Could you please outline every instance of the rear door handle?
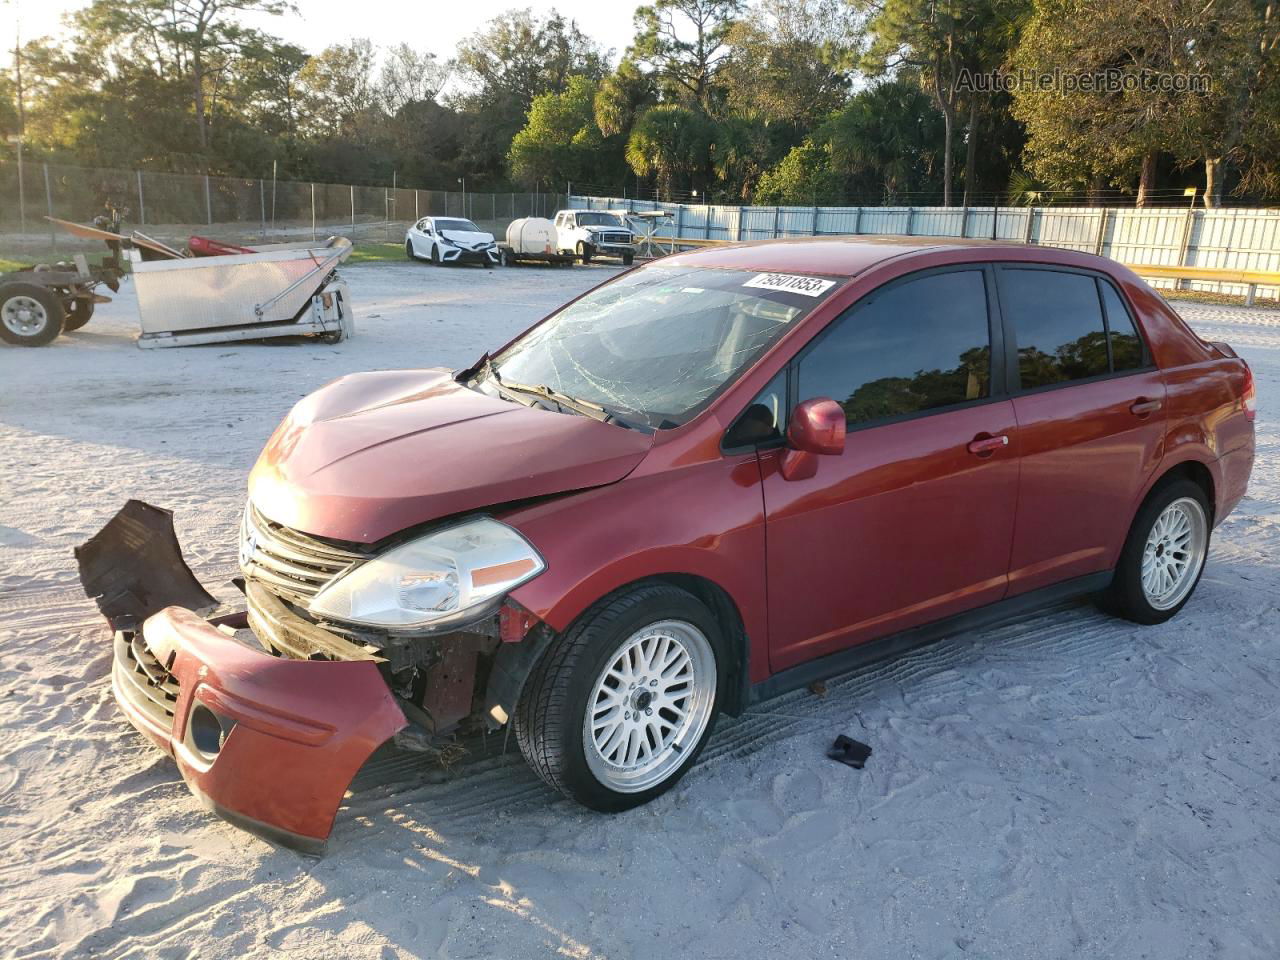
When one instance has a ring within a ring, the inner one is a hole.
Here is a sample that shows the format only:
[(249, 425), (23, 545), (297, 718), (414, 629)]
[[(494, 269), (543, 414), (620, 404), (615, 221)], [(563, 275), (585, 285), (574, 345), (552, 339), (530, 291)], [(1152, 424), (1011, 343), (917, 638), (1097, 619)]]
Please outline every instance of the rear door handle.
[(967, 448), (970, 453), (981, 456), (989, 456), (997, 450), (1008, 445), (1009, 439), (1007, 435), (997, 435), (995, 436), (980, 436), (969, 442)]
[(1162, 401), (1158, 399), (1154, 399), (1138, 398), (1130, 407), (1131, 414), (1141, 417), (1145, 417), (1160, 410), (1162, 406)]

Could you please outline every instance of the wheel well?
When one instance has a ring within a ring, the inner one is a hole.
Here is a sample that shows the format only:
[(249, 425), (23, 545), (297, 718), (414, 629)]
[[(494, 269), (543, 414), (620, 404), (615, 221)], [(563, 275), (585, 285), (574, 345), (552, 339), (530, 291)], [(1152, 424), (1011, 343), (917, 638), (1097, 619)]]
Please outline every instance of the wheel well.
[[(663, 574), (646, 579), (668, 583), (689, 592), (707, 605), (723, 628), (730, 655), (724, 701), (720, 709), (732, 716), (737, 716), (746, 705), (745, 699), (749, 647), (744, 624), (737, 606), (730, 595), (714, 581), (692, 574)], [(636, 585), (630, 583), (624, 590)]]
[[(721, 710), (735, 717), (747, 706), (747, 691), (749, 647), (744, 624), (736, 605), (728, 593), (715, 582), (697, 575), (672, 573), (650, 576), (624, 584), (593, 602), (578, 617), (616, 596), (646, 584), (663, 583), (680, 588), (703, 602), (723, 627), (730, 654), (726, 672), (725, 694)], [(492, 709), (498, 705), (505, 716), (512, 714), (535, 663), (556, 635), (550, 626), (541, 623), (522, 643), (501, 644), (485, 686), (483, 714), (487, 717), (495, 716)]]
[(1171, 467), (1152, 487), (1148, 497), (1167, 484), (1178, 479), (1188, 479), (1200, 486), (1206, 497), (1209, 514), (1209, 522), (1212, 527), (1216, 500), (1213, 476), (1207, 467), (1201, 462), (1188, 460)]

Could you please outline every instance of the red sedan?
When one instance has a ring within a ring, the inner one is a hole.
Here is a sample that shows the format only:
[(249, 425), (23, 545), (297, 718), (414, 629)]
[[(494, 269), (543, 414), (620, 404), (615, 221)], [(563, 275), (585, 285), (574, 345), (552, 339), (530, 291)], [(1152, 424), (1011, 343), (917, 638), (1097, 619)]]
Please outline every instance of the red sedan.
[[(250, 478), (241, 552), (247, 612), (206, 620), (192, 612), (208, 599), (179, 564), (166, 514), (136, 503), (79, 552), (85, 582), (117, 629), (114, 687), (128, 718), (174, 757), (191, 788), (232, 821), (302, 847), (323, 844), (351, 776), (377, 746), (411, 723), (430, 750), (473, 728), (511, 725), (528, 762), (550, 786), (598, 810), (623, 810), (662, 794), (694, 764), (720, 714), (948, 633), (1076, 595), (1094, 594), (1105, 609), (1142, 624), (1162, 623), (1188, 602), (1203, 570), (1212, 529), (1243, 497), (1254, 457), (1254, 387), (1249, 367), (1225, 344), (1204, 342), (1134, 273), (1106, 259), (1062, 250), (975, 242), (855, 238), (732, 246), (666, 258), (600, 285), (464, 371), (419, 370), (348, 375), (299, 402), (270, 440)], [(127, 580), (123, 541), (146, 545)]]

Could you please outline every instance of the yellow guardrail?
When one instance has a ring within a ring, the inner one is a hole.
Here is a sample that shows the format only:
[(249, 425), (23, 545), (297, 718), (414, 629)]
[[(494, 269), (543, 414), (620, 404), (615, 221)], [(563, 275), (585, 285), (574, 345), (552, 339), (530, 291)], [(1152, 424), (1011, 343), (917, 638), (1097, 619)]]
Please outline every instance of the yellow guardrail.
[(1280, 272), (1238, 270), (1215, 268), (1159, 265), (1124, 264), (1140, 276), (1148, 278), (1201, 281), (1246, 285), (1245, 306), (1254, 306), (1257, 287), (1264, 286), (1280, 288)]

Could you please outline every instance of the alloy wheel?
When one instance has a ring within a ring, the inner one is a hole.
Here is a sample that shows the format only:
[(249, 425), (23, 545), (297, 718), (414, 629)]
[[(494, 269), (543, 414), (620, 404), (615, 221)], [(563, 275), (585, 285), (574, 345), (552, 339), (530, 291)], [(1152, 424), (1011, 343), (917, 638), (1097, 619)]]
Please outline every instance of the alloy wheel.
[(688, 621), (666, 620), (646, 626), (625, 639), (608, 660), (592, 688), (584, 718), (583, 739), (588, 766), (599, 781), (615, 791), (626, 793), (640, 792), (658, 784), (675, 771), (699, 741), (711, 717), (717, 685), (715, 656), (708, 638)]
[(1141, 580), (1146, 601), (1156, 610), (1168, 610), (1181, 602), (1194, 586), (1204, 561), (1207, 547), (1207, 520), (1203, 506), (1192, 497), (1183, 497), (1171, 502), (1157, 517), (1143, 549)]

